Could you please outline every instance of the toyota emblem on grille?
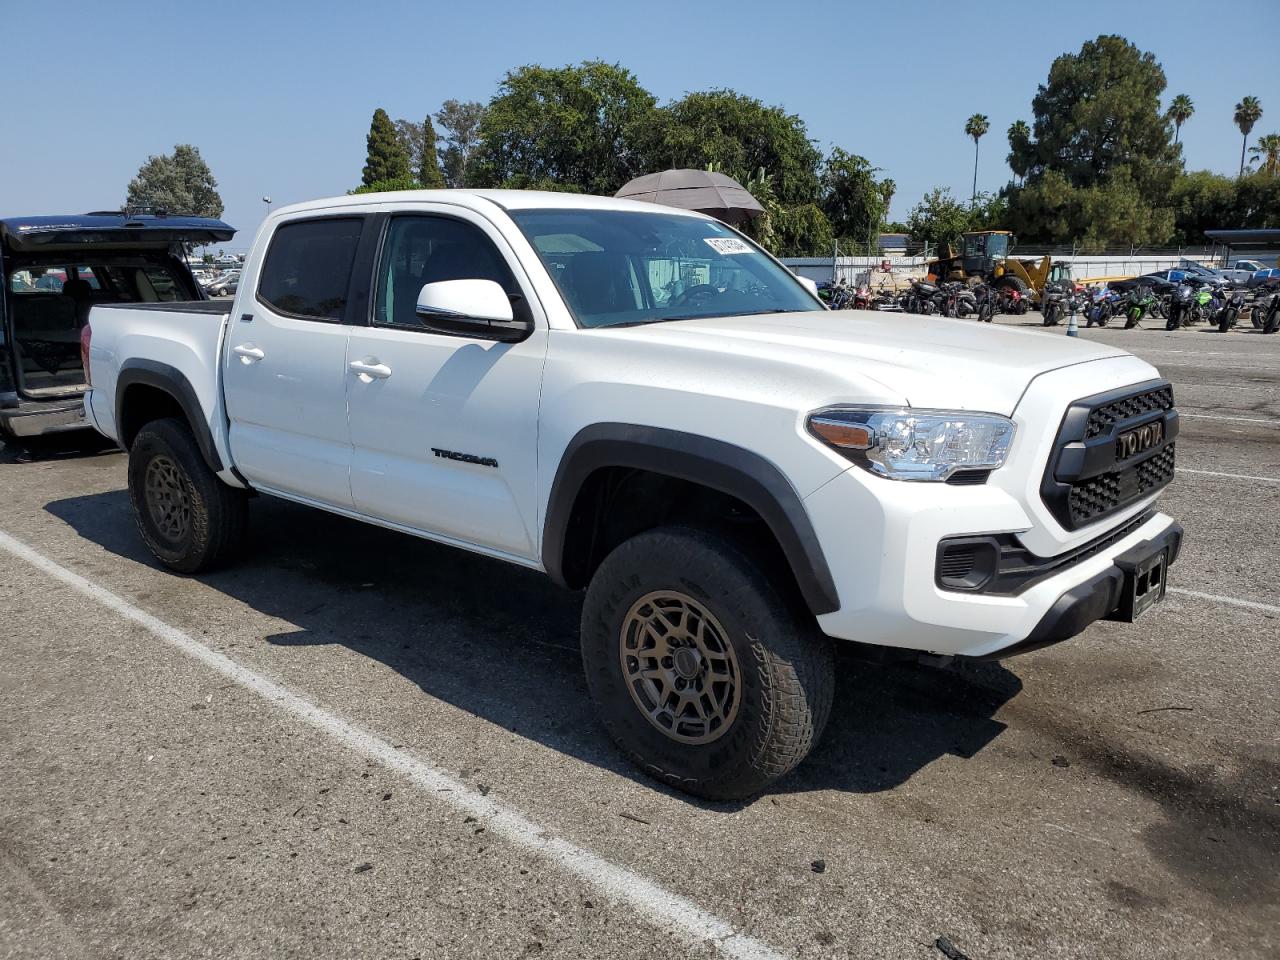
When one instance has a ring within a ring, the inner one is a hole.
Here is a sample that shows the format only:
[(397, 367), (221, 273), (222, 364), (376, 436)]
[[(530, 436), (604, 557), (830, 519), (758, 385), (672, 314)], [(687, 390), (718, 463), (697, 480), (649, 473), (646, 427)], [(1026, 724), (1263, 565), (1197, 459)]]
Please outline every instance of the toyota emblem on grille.
[(1164, 439), (1164, 421), (1156, 421), (1125, 432), (1116, 437), (1116, 460), (1123, 460), (1151, 449), (1161, 444)]

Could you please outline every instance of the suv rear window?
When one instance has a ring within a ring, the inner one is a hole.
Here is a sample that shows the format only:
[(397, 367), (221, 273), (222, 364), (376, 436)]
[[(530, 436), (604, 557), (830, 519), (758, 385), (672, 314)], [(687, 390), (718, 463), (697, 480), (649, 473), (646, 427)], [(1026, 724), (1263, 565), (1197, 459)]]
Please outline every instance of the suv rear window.
[(284, 224), (275, 231), (266, 255), (259, 283), (258, 296), (261, 301), (281, 313), (309, 319), (340, 321), (345, 314), (349, 283), (363, 223), (362, 218), (328, 218), (319, 220), (297, 221)]

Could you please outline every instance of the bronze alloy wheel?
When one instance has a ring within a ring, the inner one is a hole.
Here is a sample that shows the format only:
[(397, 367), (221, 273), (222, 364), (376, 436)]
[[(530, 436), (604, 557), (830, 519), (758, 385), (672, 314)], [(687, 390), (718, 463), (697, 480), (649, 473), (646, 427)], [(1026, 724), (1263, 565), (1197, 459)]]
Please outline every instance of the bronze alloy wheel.
[(146, 466), (144, 489), (146, 505), (150, 518), (159, 532), (172, 543), (181, 543), (190, 529), (192, 516), (192, 500), (191, 493), (175, 462), (167, 456), (155, 456)]
[(619, 652), (624, 680), (634, 702), (651, 724), (671, 739), (686, 744), (700, 745), (711, 743), (728, 731), (737, 715), (741, 697), (739, 664), (725, 629), (706, 608), (686, 594), (665, 590), (649, 593), (635, 602), (625, 617), (619, 636)]

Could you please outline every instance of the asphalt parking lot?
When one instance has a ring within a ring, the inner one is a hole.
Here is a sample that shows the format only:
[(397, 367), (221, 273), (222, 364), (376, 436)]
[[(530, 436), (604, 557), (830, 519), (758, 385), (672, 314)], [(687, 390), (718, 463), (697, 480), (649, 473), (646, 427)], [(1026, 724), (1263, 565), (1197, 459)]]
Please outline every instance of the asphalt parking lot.
[(1187, 540), (1166, 601), (1133, 626), (1100, 623), (1069, 643), (997, 664), (943, 669), (842, 660), (833, 719), (813, 757), (772, 792), (744, 805), (709, 805), (657, 787), (621, 761), (592, 717), (575, 645), (579, 600), (529, 572), (267, 498), (253, 501), (251, 555), (236, 568), (188, 580), (160, 571), (137, 538), (125, 489), (125, 457), (85, 437), (0, 453), (0, 956), (20, 958), (810, 957), (937, 958), (950, 948), (974, 960), (997, 958), (1275, 957), (1280, 949), (1280, 590), (1280, 336), (1105, 329), (1081, 334), (1133, 348), (1173, 380), (1182, 420), (1178, 476), (1161, 505), (1186, 526)]

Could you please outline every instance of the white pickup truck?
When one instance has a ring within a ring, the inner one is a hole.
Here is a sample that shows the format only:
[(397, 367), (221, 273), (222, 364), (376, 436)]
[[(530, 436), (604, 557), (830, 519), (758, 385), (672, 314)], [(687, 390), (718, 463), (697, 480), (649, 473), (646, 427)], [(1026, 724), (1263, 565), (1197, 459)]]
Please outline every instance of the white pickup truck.
[(1145, 361), (1098, 343), (944, 319), (826, 310), (809, 288), (748, 240), (711, 218), (638, 202), (533, 191), (425, 191), (320, 200), (274, 211), (257, 235), (234, 301), (92, 308), (87, 336), (88, 420), (129, 452), (129, 489), (143, 538), (163, 565), (190, 574), (229, 559), (246, 535), (250, 491), (277, 496), (544, 571), (561, 586), (585, 590), (580, 639), (589, 688), (608, 731), (634, 763), (671, 785), (709, 798), (743, 798), (790, 770), (806, 756), (830, 714), (833, 682), (832, 639), (943, 657), (995, 658), (1065, 640), (1100, 618), (1132, 620), (1161, 598), (1183, 531), (1153, 503), (1172, 478), (1178, 421), (1170, 385)]

